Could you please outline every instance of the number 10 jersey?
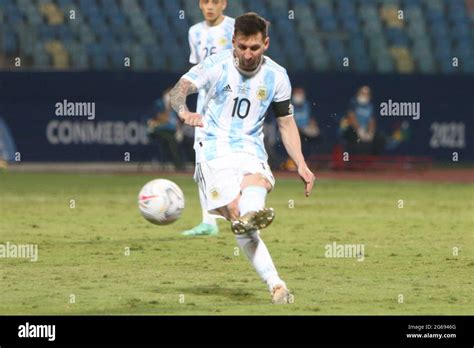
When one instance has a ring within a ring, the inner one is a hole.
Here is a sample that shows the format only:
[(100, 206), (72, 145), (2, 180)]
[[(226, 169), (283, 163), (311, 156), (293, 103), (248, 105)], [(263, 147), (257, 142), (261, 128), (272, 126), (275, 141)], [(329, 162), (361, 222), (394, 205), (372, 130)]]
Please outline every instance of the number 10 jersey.
[[(190, 69), (182, 78), (190, 81), (200, 90), (204, 90), (205, 98), (201, 110), (204, 126), (196, 137), (194, 147), (196, 154), (196, 163), (203, 162), (233, 153), (242, 152), (251, 154), (264, 161), (268, 159), (263, 140), (263, 123), (269, 107), (273, 103), (291, 100), (291, 85), (286, 70), (268, 57), (264, 56), (259, 70), (252, 76), (247, 76), (241, 73), (235, 66), (232, 48), (208, 57), (204, 61)], [(292, 115), (291, 109), (287, 115)]]

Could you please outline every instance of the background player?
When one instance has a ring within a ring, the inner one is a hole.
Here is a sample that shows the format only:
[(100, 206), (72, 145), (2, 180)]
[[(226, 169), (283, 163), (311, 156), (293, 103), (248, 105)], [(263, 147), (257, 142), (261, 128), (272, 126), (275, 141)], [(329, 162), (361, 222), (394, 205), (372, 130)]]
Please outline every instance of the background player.
[[(232, 48), (232, 36), (235, 20), (224, 15), (224, 11), (227, 5), (227, 0), (200, 0), (199, 5), (205, 20), (192, 26), (189, 30), (188, 36), (190, 48), (190, 55), (189, 62), (192, 64), (197, 64), (201, 62), (210, 55), (218, 53), (225, 49)], [(216, 216), (208, 213), (203, 207), (203, 193), (199, 191), (200, 200), (202, 209), (202, 222), (198, 225), (189, 230), (184, 231), (183, 235), (191, 236), (202, 235), (213, 235), (218, 233), (218, 227), (216, 221)], [(204, 90), (200, 90), (198, 96), (196, 112), (201, 113), (205, 95)], [(201, 130), (195, 128), (195, 139), (200, 136)]]
[[(253, 13), (249, 13), (236, 18), (233, 40), (233, 50), (227, 50), (206, 59), (183, 76), (170, 93), (172, 106), (185, 123), (201, 129), (201, 135), (196, 138), (196, 179), (203, 194), (205, 207), (208, 211), (217, 212), (230, 221), (232, 230), (237, 236), (238, 243), (262, 279), (269, 287), (273, 303), (288, 303), (289, 293), (285, 283), (279, 276), (268, 250), (259, 235), (259, 230), (265, 228), (274, 220), (273, 208), (265, 208), (266, 194), (273, 189), (275, 181), (267, 162), (267, 156), (263, 142), (263, 123), (270, 104), (273, 109), (285, 148), (298, 167), (298, 173), (304, 182), (306, 196), (310, 195), (314, 182), (314, 175), (307, 167), (301, 149), (301, 143), (291, 104), (291, 86), (286, 70), (264, 55), (269, 46), (266, 20)], [(207, 95), (202, 108), (202, 114), (190, 112), (186, 105), (186, 96), (203, 89)]]

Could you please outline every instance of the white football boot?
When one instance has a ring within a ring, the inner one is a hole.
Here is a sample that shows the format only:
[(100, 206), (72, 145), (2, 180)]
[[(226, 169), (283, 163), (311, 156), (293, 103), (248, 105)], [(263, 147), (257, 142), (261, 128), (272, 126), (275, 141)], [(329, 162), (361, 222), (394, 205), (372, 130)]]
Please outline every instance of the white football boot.
[(283, 284), (278, 284), (273, 287), (271, 291), (272, 300), (272, 304), (286, 304), (290, 303), (290, 293), (286, 286)]

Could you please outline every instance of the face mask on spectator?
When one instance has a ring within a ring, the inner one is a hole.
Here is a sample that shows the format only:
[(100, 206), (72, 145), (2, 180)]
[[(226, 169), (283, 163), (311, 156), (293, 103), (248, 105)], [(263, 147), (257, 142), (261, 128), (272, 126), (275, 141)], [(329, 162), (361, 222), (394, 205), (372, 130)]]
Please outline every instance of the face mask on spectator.
[(368, 104), (369, 100), (369, 97), (365, 95), (360, 95), (358, 96), (357, 97), (357, 102), (362, 105), (364, 105)]
[(305, 95), (303, 94), (294, 94), (292, 100), (293, 104), (296, 105), (300, 105), (304, 104), (305, 100)]

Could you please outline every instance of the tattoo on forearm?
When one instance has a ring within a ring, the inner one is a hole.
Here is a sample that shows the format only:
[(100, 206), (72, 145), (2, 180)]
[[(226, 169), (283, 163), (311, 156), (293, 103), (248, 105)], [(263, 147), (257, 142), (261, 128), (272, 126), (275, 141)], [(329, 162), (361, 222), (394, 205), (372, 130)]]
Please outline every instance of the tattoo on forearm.
[(170, 102), (173, 109), (178, 113), (188, 110), (186, 103), (186, 97), (191, 94), (197, 93), (197, 89), (195, 85), (191, 82), (185, 79), (180, 79), (170, 92)]

